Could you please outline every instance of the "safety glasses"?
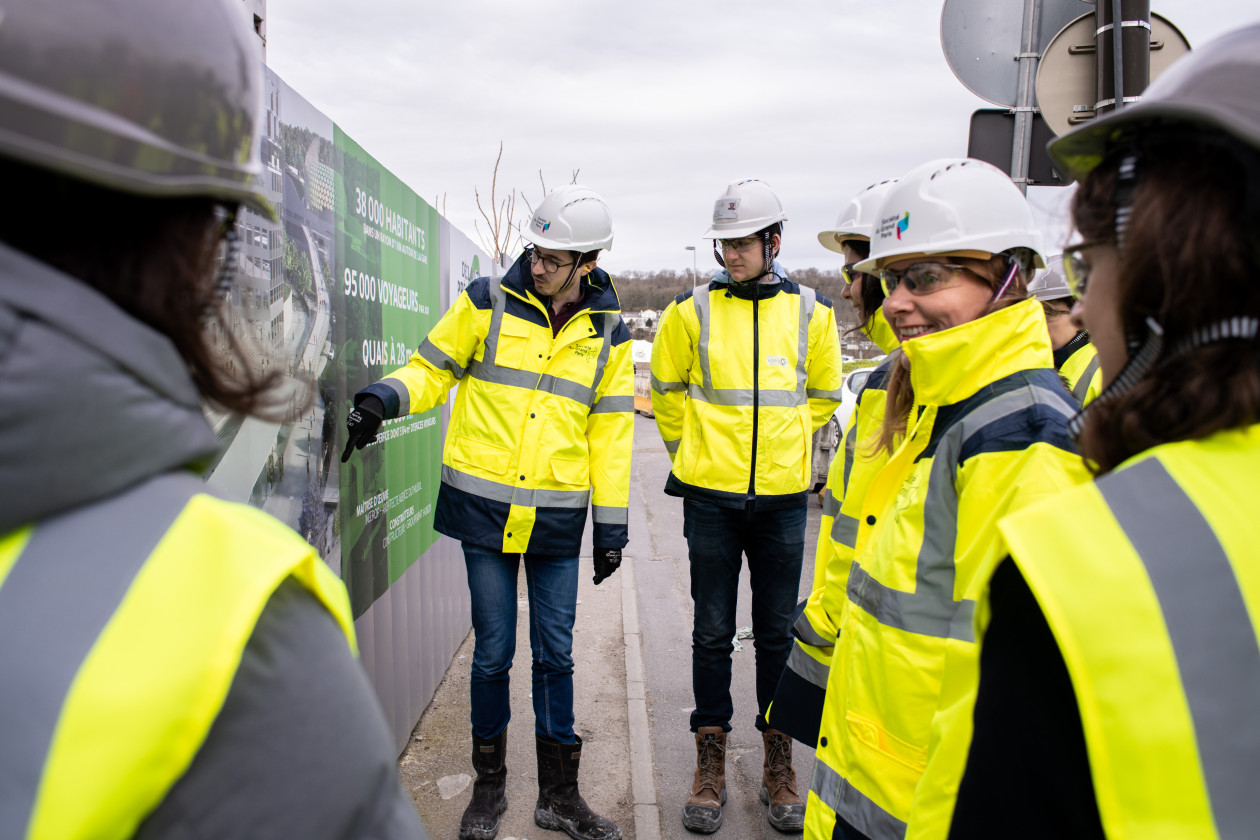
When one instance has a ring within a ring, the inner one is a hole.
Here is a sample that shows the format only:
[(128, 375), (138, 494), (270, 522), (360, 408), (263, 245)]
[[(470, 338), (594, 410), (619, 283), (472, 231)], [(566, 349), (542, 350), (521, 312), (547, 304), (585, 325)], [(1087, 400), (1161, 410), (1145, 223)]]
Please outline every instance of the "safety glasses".
[(895, 290), (903, 285), (910, 294), (917, 296), (927, 295), (947, 287), (953, 283), (959, 272), (965, 271), (975, 274), (964, 265), (932, 262), (915, 263), (906, 269), (896, 270), (886, 268), (880, 270), (879, 277), (885, 296), (891, 296)]
[(723, 239), (719, 240), (719, 246), (723, 252), (733, 251), (740, 252), (746, 252), (762, 244), (763, 240), (759, 237), (755, 236), (752, 236), (739, 239)]
[(856, 279), (869, 277), (874, 279), (875, 275), (866, 272), (856, 271), (854, 267), (857, 263), (844, 265), (841, 270), (842, 276), (846, 284), (851, 285)]
[(1079, 300), (1085, 293), (1092, 267), (1085, 255), (1088, 249), (1109, 243), (1099, 242), (1083, 242), (1067, 247), (1063, 255), (1063, 267), (1068, 285), (1074, 297)]

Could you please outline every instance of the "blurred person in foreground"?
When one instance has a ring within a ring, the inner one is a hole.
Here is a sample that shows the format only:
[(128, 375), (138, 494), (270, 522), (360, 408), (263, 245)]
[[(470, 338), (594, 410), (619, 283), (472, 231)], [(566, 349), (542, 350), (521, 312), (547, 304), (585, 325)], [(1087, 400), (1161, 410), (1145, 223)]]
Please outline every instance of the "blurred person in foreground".
[[(424, 838), (424, 829), (397, 776), (394, 750), (376, 697), (359, 665), (348, 594), (314, 549), (290, 529), (253, 507), (225, 502), (208, 492), (199, 475), (220, 445), (202, 413), (202, 399), (221, 409), (280, 420), (289, 397), (280, 374), (255, 374), (225, 320), (224, 297), (236, 262), (234, 217), (241, 204), (275, 218), (256, 185), (263, 84), (261, 54), (237, 0), (122, 0), (58, 3), (11, 0), (0, 19), (0, 178), (16, 201), (0, 233), (0, 516), (0, 834), (7, 838), (201, 837)], [(211, 336), (216, 329), (227, 337), (232, 374)]]
[(1066, 275), (1081, 298), (1073, 315), (1097, 345), (1105, 388), (1072, 425), (1096, 480), (999, 523), (1010, 557), (998, 566), (976, 625), (984, 631), (973, 741), (953, 821), (952, 837), (1099, 838), (1254, 838), (1260, 813), (1255, 784), (1260, 775), (1260, 648), (1257, 643), (1260, 582), (1260, 251), (1260, 25), (1251, 25), (1200, 47), (1173, 65), (1148, 88), (1141, 101), (1052, 142), (1049, 152), (1063, 171), (1080, 180), (1071, 211), (1080, 241), (1065, 252)]

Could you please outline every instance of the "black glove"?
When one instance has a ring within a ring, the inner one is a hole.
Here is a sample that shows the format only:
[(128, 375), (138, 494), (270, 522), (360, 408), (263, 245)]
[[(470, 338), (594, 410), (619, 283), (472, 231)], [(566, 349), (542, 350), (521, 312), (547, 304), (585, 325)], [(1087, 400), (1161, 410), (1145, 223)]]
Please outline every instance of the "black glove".
[(348, 461), (353, 449), (360, 449), (376, 440), (376, 433), (383, 421), (384, 406), (380, 398), (373, 395), (367, 395), (350, 414), (347, 419), (348, 438), (346, 447), (341, 457), (343, 463)]
[(595, 547), (594, 552), (594, 566), (595, 574), (592, 581), (597, 585), (612, 575), (619, 567), (621, 563), (621, 548), (601, 548)]

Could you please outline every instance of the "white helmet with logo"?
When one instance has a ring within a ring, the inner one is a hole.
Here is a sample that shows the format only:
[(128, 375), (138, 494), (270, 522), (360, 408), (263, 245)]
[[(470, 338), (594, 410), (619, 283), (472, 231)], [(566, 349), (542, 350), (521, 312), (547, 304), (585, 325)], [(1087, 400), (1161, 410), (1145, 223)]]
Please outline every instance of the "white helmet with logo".
[(715, 201), (711, 226), (701, 237), (708, 239), (736, 239), (748, 236), (787, 219), (779, 199), (770, 186), (763, 181), (754, 178), (731, 183), (722, 196)]
[(889, 190), (879, 210), (877, 229), (872, 233), (870, 258), (855, 268), (870, 273), (907, 257), (953, 254), (981, 259), (1009, 251), (1024, 251), (1020, 259), (1029, 267), (1044, 268), (1042, 238), (1026, 199), (1006, 174), (989, 163), (967, 158), (933, 160), (908, 172)]
[(534, 212), (526, 228), (520, 232), (522, 237), (537, 246), (559, 250), (575, 251), (582, 253), (597, 250), (611, 250), (613, 239), (611, 212), (601, 196), (589, 188), (578, 185), (566, 185), (548, 194)]
[(833, 229), (820, 232), (818, 238), (823, 247), (835, 252), (842, 252), (844, 243), (851, 240), (869, 241), (875, 228), (879, 209), (884, 197), (895, 183), (897, 179), (890, 179), (868, 186), (852, 198), (841, 212)]
[(1037, 271), (1033, 279), (1028, 285), (1029, 296), (1041, 301), (1051, 301), (1072, 298), (1073, 294), (1065, 278), (1063, 266), (1063, 258), (1060, 253), (1047, 258), (1047, 267)]

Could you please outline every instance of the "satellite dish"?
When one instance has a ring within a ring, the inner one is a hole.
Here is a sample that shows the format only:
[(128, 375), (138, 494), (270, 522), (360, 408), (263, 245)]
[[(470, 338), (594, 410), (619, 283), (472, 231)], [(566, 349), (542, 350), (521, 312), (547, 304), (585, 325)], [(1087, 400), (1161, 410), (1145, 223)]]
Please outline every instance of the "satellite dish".
[[(960, 82), (978, 96), (1000, 106), (1015, 107), (1018, 103), (1019, 57), (1023, 48), (1024, 13), (1026, 4), (1008, 0), (945, 0), (941, 20), (941, 41), (947, 62)], [(1040, 54), (1059, 31), (1080, 14), (1079, 0), (1036, 0), (1037, 28), (1034, 48)]]
[[(1076, 18), (1055, 35), (1044, 51), (1038, 69), (1035, 86), (1037, 103), (1047, 124), (1056, 135), (1060, 135), (1095, 117), (1096, 96), (1095, 15), (1091, 12)], [(1149, 80), (1153, 81), (1176, 60), (1190, 51), (1189, 41), (1168, 19), (1152, 12)]]

